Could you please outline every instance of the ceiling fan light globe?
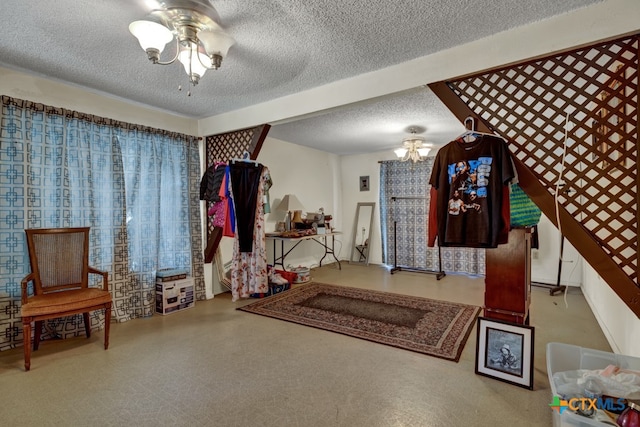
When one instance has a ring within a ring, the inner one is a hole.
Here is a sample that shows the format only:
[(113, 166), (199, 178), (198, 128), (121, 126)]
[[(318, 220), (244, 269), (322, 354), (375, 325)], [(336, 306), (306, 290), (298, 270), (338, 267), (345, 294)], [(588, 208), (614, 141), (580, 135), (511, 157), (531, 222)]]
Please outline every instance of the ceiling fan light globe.
[(419, 148), (417, 149), (418, 153), (421, 157), (426, 157), (430, 151), (430, 148), (422, 147), (424, 148)]
[(394, 152), (398, 158), (403, 158), (406, 154), (408, 150), (407, 148), (397, 148), (399, 149), (395, 149)]
[(142, 49), (146, 51), (150, 49), (154, 49), (161, 53), (168, 42), (169, 43), (173, 38), (173, 34), (169, 29), (162, 25), (152, 21), (142, 20), (132, 22), (129, 26), (129, 31), (137, 38)]
[(198, 33), (198, 38), (201, 42), (206, 52), (209, 56), (218, 55), (224, 58), (227, 54), (230, 47), (234, 45), (235, 41), (232, 37), (220, 30), (205, 30)]
[(192, 47), (182, 48), (178, 56), (178, 60), (182, 63), (187, 75), (197, 74), (200, 77), (204, 76), (205, 72), (210, 68), (211, 61), (207, 55), (199, 51), (196, 46), (190, 46)]

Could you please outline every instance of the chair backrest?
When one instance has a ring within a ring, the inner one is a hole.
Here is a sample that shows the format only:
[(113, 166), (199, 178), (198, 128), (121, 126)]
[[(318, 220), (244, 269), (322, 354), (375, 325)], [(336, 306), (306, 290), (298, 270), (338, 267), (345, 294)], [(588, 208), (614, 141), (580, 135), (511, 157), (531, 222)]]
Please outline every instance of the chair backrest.
[(38, 295), (68, 289), (88, 287), (89, 227), (76, 228), (25, 229), (26, 234), (31, 270), (34, 275), (34, 294)]

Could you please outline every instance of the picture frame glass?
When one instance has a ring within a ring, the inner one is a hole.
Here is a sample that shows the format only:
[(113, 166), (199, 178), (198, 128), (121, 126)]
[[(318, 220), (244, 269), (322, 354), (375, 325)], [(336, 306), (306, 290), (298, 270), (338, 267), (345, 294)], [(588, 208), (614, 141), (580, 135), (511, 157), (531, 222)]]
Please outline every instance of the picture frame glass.
[(501, 320), (478, 317), (478, 323), (476, 353), (476, 374), (489, 377), (530, 389), (533, 389), (533, 362), (534, 340), (534, 328), (531, 326), (512, 323)]
[(486, 332), (485, 359), (485, 368), (494, 370), (517, 376), (523, 378), (523, 357), (522, 353), (524, 344), (524, 336), (523, 334), (506, 331), (494, 328), (488, 327)]

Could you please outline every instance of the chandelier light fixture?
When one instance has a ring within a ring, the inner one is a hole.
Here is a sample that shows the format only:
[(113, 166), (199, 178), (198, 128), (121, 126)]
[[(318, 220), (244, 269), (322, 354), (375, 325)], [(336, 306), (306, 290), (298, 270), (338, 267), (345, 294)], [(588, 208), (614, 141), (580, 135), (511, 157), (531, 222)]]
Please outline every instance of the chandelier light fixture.
[[(129, 26), (129, 30), (138, 40), (142, 48), (147, 54), (148, 58), (153, 64), (168, 65), (178, 61), (183, 65), (191, 85), (196, 86), (207, 70), (217, 70), (220, 66), (229, 49), (236, 41), (224, 31), (219, 24), (219, 17), (217, 12), (207, 0), (160, 1), (160, 8), (154, 10), (148, 15), (147, 19), (134, 21)], [(166, 45), (174, 39), (176, 42), (175, 56), (170, 61), (161, 61), (160, 56)]]
[(401, 161), (406, 161), (410, 160), (414, 162), (422, 161), (428, 154), (430, 150), (430, 145), (426, 144), (424, 138), (416, 133), (416, 129), (412, 128), (410, 130), (411, 135), (403, 139), (403, 143), (402, 147), (394, 150), (394, 152)]

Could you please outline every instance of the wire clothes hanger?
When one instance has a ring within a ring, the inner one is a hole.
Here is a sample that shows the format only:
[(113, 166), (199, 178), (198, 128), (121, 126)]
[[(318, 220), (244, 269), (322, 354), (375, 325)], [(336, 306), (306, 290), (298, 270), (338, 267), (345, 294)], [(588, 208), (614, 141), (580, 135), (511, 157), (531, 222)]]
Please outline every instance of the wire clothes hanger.
[(234, 163), (238, 162), (251, 163), (255, 165), (257, 167), (259, 164), (259, 162), (255, 160), (250, 160), (250, 155), (248, 151), (244, 151), (243, 153), (243, 157), (241, 158), (237, 158), (231, 159), (231, 162)]
[(478, 137), (483, 135), (487, 136), (500, 137), (492, 133), (488, 133), (479, 131), (475, 129), (476, 118), (469, 116), (463, 121), (464, 125), (467, 130), (457, 137), (456, 140), (463, 142), (471, 142), (475, 141)]

